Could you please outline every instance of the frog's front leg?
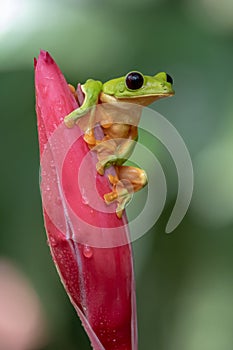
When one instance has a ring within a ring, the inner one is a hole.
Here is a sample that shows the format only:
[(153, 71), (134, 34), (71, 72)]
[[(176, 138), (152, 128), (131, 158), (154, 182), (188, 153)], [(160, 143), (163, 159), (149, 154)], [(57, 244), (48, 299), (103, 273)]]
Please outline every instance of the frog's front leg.
[(105, 194), (104, 197), (106, 204), (109, 204), (115, 201), (117, 202), (117, 206), (116, 213), (119, 218), (121, 218), (126, 205), (131, 199), (134, 192), (136, 192), (143, 188), (148, 183), (146, 172), (142, 169), (130, 166), (115, 166), (116, 176), (109, 175), (109, 180), (113, 187), (112, 192)]
[(73, 111), (68, 115), (65, 117), (64, 121), (65, 125), (69, 128), (72, 128), (78, 120), (80, 118), (86, 114), (94, 106), (98, 104), (99, 96), (102, 89), (102, 82), (90, 79), (88, 80), (87, 80), (85, 84), (81, 86), (82, 92), (83, 92), (85, 97), (84, 98), (83, 104), (78, 108)]

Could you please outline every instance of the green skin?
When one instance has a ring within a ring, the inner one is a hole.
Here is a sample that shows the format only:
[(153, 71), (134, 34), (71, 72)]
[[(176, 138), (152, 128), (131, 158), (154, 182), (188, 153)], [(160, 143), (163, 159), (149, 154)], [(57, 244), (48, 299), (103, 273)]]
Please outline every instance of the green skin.
[[(174, 90), (170, 81), (169, 83), (166, 72), (161, 72), (153, 76), (144, 76), (140, 73), (143, 78), (143, 85), (138, 89), (130, 90), (126, 84), (126, 76), (110, 80), (104, 83), (95, 80), (89, 79), (81, 87), (85, 97), (82, 105), (65, 117), (64, 122), (69, 129), (76, 124), (80, 118), (89, 112), (91, 107), (95, 106), (99, 103), (119, 103), (123, 102), (132, 103), (139, 105), (146, 106), (161, 98), (174, 95)], [(114, 151), (109, 151), (110, 148), (106, 142), (101, 144), (95, 142), (93, 128), (95, 124), (95, 109), (92, 108), (90, 114), (88, 121), (88, 130), (85, 134), (84, 138), (87, 143), (95, 146), (99, 161), (96, 166), (98, 173), (103, 174), (106, 167), (114, 164), (119, 180), (127, 178), (133, 184), (134, 192), (147, 185), (147, 178), (145, 172), (140, 169), (131, 167), (121, 166), (129, 157), (134, 149), (137, 138), (137, 127), (133, 127), (128, 124), (120, 124), (112, 123), (113, 127), (104, 130), (109, 139), (113, 140), (120, 139), (124, 141), (118, 144)], [(120, 198), (119, 192), (117, 195), (119, 218), (123, 210), (130, 197), (129, 193)], [(105, 199), (106, 203), (112, 202), (111, 198), (107, 194)], [(91, 131), (91, 142), (87, 141), (90, 139), (90, 129)], [(125, 130), (128, 132), (125, 137)], [(115, 198), (115, 190), (113, 198)], [(116, 183), (112, 182), (113, 186)]]
[(174, 91), (171, 83), (167, 82), (167, 77), (166, 73), (162, 72), (152, 76), (144, 76), (144, 82), (142, 87), (136, 90), (129, 90), (125, 82), (126, 76), (110, 80), (104, 83), (92, 79), (88, 79), (85, 84), (82, 85), (82, 90), (85, 96), (82, 106), (75, 110), (67, 116), (66, 116), (64, 121), (67, 127), (72, 127), (77, 120), (87, 112), (89, 108), (95, 106), (100, 99), (100, 102), (119, 102), (124, 101), (131, 102), (142, 105), (147, 105), (160, 98), (173, 95)]

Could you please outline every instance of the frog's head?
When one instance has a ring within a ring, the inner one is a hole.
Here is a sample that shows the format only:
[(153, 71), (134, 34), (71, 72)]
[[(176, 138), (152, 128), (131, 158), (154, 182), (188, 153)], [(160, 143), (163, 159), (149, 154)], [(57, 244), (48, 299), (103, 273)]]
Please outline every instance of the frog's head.
[(129, 73), (124, 77), (111, 80), (103, 84), (102, 92), (100, 98), (102, 102), (117, 102), (115, 101), (129, 102), (137, 104), (146, 106), (159, 99), (165, 97), (174, 95), (174, 91), (172, 86), (173, 82), (172, 78), (164, 72), (160, 72), (154, 76), (143, 76), (140, 72), (134, 71)]

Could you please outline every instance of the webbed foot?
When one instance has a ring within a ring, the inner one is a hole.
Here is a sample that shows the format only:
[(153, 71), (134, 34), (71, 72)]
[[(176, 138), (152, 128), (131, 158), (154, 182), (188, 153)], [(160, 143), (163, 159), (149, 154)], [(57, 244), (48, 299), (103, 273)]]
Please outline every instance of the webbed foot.
[(115, 176), (109, 175), (109, 180), (112, 185), (113, 185), (113, 188), (112, 192), (110, 192), (104, 195), (104, 199), (106, 204), (108, 205), (115, 201), (117, 202), (116, 215), (117, 215), (119, 219), (121, 219), (125, 208), (127, 204), (131, 199), (133, 194), (133, 188), (131, 184), (127, 181), (122, 180), (122, 181), (117, 178), (119, 177)]
[(129, 166), (114, 166), (116, 172), (116, 176), (108, 175), (109, 181), (112, 186), (112, 191), (104, 195), (105, 204), (109, 204), (115, 201), (117, 202), (116, 215), (117, 213), (118, 218), (121, 218), (125, 208), (127, 204), (131, 199), (133, 195), (133, 193), (138, 191), (144, 187), (147, 183), (147, 176), (145, 171), (141, 169), (135, 167)]

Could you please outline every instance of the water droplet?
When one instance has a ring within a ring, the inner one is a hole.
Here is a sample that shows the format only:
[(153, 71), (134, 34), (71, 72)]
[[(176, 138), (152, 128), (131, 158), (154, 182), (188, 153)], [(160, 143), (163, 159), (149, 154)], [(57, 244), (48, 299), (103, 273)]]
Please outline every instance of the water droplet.
[(54, 160), (51, 160), (50, 163), (51, 168), (54, 168), (55, 166)]
[(52, 247), (56, 247), (57, 245), (57, 243), (54, 237), (50, 237), (50, 241), (49, 239), (50, 244)]
[(92, 248), (86, 245), (85, 245), (83, 249), (83, 255), (87, 258), (91, 258), (93, 254), (93, 252)]
[(82, 187), (81, 195), (82, 193), (82, 203), (86, 205), (90, 204), (89, 203), (89, 200), (84, 189)]

